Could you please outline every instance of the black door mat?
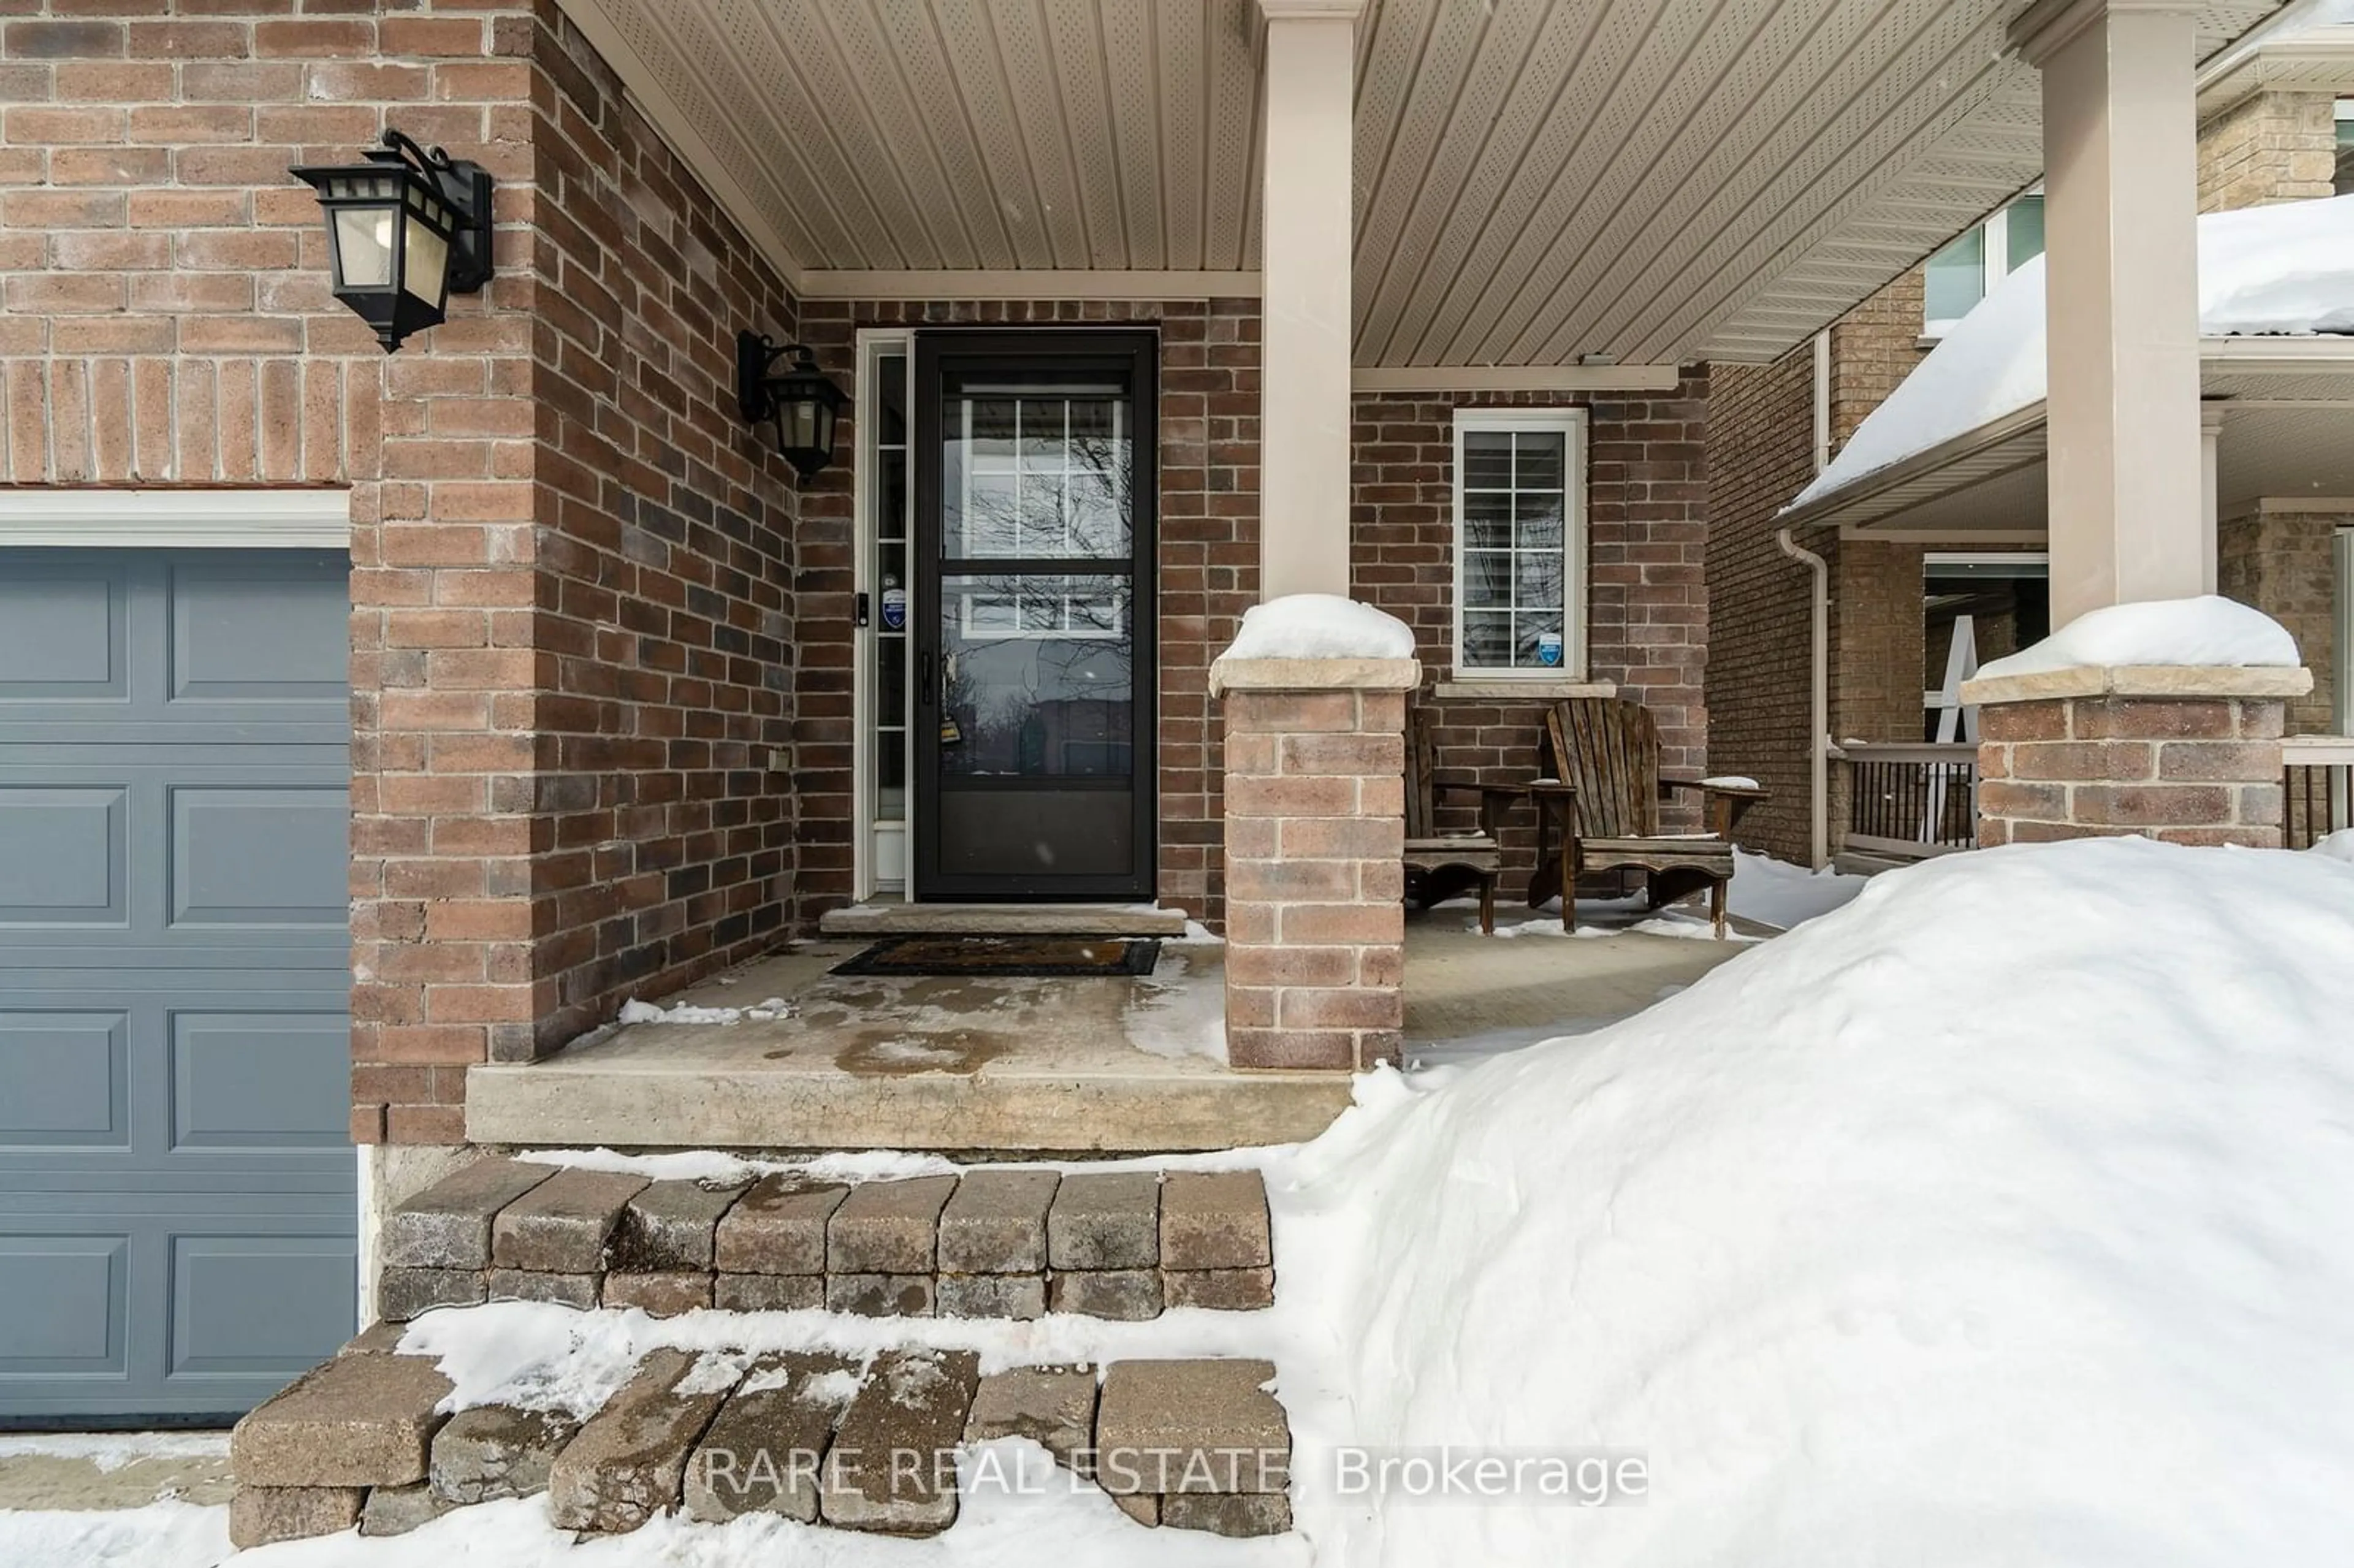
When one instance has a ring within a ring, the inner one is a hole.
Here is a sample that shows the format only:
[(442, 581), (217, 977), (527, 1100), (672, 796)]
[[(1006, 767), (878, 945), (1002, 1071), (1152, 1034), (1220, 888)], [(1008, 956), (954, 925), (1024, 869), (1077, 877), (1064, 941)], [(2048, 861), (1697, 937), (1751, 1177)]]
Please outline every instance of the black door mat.
[(934, 936), (891, 937), (873, 944), (831, 970), (834, 975), (865, 976), (1041, 978), (1135, 977), (1152, 972), (1161, 945), (1158, 938)]

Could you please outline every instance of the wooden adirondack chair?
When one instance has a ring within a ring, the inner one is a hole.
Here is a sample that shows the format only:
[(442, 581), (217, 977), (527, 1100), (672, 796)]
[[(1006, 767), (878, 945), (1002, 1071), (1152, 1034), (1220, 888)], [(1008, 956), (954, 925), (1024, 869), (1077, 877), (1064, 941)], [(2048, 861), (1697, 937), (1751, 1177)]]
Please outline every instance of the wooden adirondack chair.
[[(1405, 761), (1405, 841), (1404, 853), (1406, 899), (1426, 908), (1476, 885), (1479, 889), (1481, 932), (1493, 935), (1495, 890), (1501, 871), (1502, 854), (1498, 830), (1503, 810), (1526, 793), (1521, 787), (1483, 784), (1472, 779), (1439, 777), (1434, 768), (1435, 745), (1426, 711), (1417, 707), (1409, 712)], [(1475, 834), (1440, 835), (1436, 829), (1436, 807), (1439, 796), (1474, 794), (1479, 800), (1479, 832)]]
[[(1547, 715), (1544, 749), (1549, 774), (1572, 792), (1556, 863), (1540, 865), (1532, 903), (1557, 883), (1565, 929), (1574, 929), (1576, 878), (1583, 874), (1631, 870), (1643, 875), (1649, 906), (1655, 909), (1706, 887), (1715, 936), (1725, 936), (1727, 890), (1734, 870), (1731, 828), (1750, 807), (1766, 797), (1762, 789), (1661, 777), (1657, 722), (1640, 704), (1616, 698), (1574, 698), (1559, 702)], [(1670, 789), (1702, 794), (1710, 832), (1698, 837), (1661, 834), (1659, 803)]]

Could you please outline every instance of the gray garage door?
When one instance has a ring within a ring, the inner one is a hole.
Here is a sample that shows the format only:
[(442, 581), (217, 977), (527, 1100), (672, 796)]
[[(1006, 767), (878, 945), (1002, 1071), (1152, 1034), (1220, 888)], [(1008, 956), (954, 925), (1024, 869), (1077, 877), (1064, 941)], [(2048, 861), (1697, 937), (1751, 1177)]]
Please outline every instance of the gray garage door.
[(109, 1425), (235, 1414), (336, 1349), (354, 1327), (356, 1166), (348, 1141), (348, 561), (339, 553), (0, 549), (0, 1425)]

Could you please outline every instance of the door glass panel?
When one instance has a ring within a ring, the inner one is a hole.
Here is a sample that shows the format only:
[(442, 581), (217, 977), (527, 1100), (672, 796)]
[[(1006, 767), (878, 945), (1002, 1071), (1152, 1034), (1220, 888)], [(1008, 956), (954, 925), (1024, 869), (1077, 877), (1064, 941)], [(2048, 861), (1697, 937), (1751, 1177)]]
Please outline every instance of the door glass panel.
[(1124, 577), (1013, 573), (943, 577), (941, 596), (940, 765), (944, 779), (1059, 778), (1127, 780), (1132, 773), (1134, 677), (1130, 580)]
[(1125, 557), (1132, 546), (1131, 484), (1133, 456), (1130, 408), (1124, 390), (1117, 386), (1015, 384), (951, 389), (943, 400), (941, 556), (953, 560), (1044, 560)]
[(873, 780), (872, 821), (896, 824), (906, 821), (909, 640), (911, 632), (907, 535), (910, 449), (907, 399), (907, 359), (902, 355), (877, 357), (875, 474), (870, 495), (875, 555), (869, 579), (876, 586), (873, 617), (875, 649), (869, 777)]

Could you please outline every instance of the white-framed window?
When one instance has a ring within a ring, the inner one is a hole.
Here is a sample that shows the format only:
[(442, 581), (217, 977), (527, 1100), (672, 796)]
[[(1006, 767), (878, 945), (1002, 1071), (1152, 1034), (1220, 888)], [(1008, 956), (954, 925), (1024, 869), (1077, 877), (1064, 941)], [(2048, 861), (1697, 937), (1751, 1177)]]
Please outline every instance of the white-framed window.
[(1456, 412), (1454, 440), (1454, 511), (1456, 554), (1455, 666), (1458, 675), (1482, 678), (1582, 678), (1585, 671), (1585, 606), (1586, 413), (1577, 408), (1463, 408)]
[(2354, 99), (2339, 99), (2335, 103), (2336, 158), (2333, 191), (2339, 196), (2354, 194)]
[(1925, 336), (1943, 336), (2009, 275), (2042, 252), (2045, 247), (2043, 197), (2040, 190), (2021, 196), (1960, 236), (1932, 256), (1925, 265)]

